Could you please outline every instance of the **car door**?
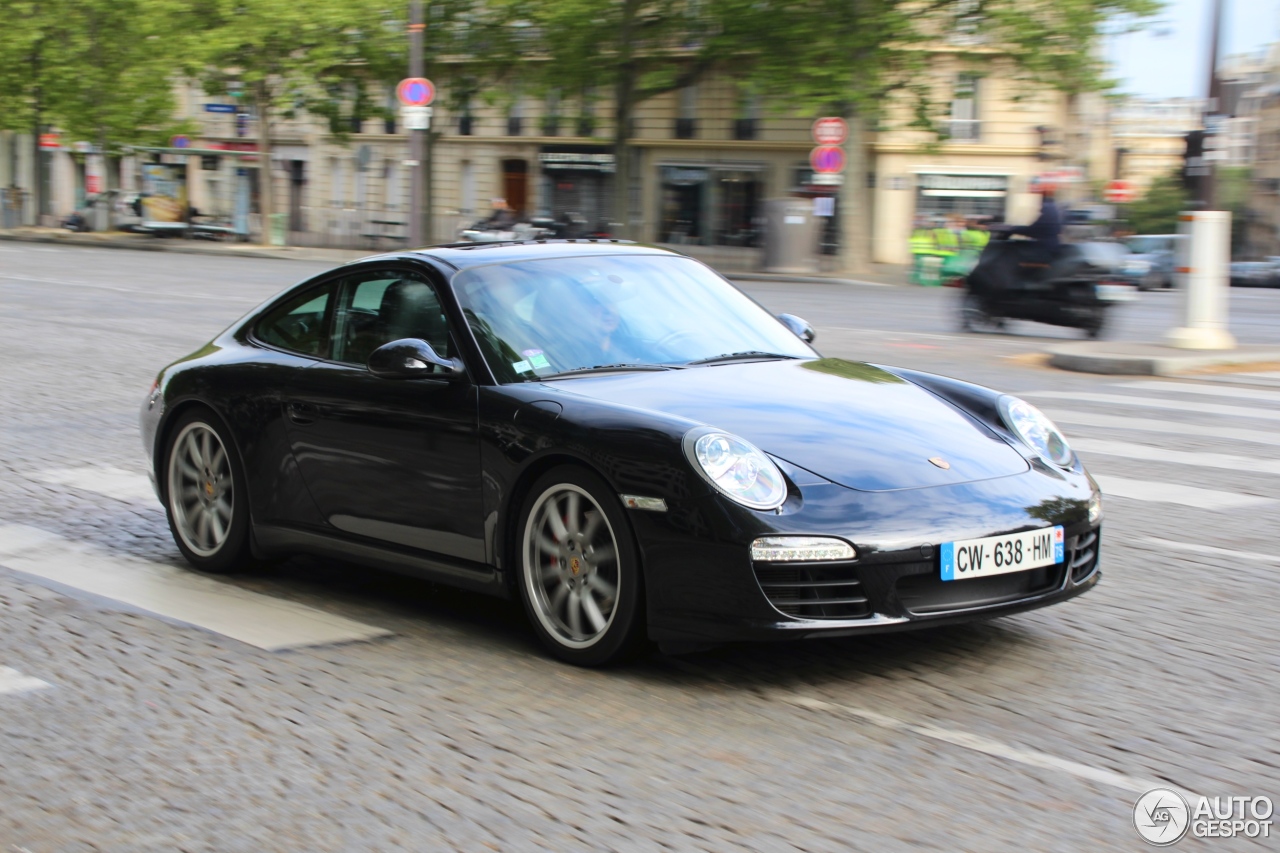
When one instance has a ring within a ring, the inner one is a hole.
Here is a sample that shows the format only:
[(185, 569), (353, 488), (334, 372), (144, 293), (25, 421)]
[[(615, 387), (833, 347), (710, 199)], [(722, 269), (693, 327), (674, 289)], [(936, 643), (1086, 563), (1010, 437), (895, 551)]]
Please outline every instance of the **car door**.
[(305, 370), (286, 405), (295, 460), (326, 522), (343, 533), (445, 556), (479, 562), (486, 561), (481, 503), (477, 389), (471, 382), (428, 379), (386, 379), (373, 375), (365, 365), (370, 353), (384, 343), (405, 338), (425, 339), (441, 356), (453, 357), (455, 346), (436, 286), (419, 273), (389, 267), (353, 273), (342, 279), (334, 312), (329, 357)]

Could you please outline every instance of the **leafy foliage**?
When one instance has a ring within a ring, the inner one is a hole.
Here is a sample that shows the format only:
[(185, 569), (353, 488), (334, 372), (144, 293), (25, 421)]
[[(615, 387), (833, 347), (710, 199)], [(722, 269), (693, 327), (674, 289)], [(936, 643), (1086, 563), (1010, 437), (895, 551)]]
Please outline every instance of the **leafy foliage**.
[(1169, 234), (1178, 232), (1179, 213), (1187, 209), (1188, 201), (1187, 194), (1181, 183), (1180, 173), (1174, 172), (1156, 179), (1141, 198), (1128, 205), (1126, 215), (1134, 232), (1140, 234)]

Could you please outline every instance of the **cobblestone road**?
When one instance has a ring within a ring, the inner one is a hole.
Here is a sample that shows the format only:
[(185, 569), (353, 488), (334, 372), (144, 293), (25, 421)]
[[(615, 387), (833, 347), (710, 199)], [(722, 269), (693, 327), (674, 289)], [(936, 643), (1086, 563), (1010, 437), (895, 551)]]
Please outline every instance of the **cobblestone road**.
[[(1131, 824), (1134, 799), (1156, 782), (1204, 795), (1280, 795), (1280, 571), (1280, 478), (1274, 472), (1280, 389), (1247, 376), (1140, 382), (1050, 372), (1021, 357), (1067, 332), (1022, 324), (1006, 335), (960, 337), (952, 331), (950, 292), (885, 288), (748, 285), (770, 307), (814, 318), (824, 353), (922, 367), (1016, 390), (1058, 417), (1069, 434), (1108, 452), (1081, 452), (1107, 490), (1103, 583), (1089, 595), (1047, 610), (972, 626), (905, 635), (769, 646), (733, 646), (675, 659), (657, 655), (623, 669), (594, 673), (546, 659), (514, 605), (342, 564), (303, 558), (224, 583), (391, 630), (377, 640), (273, 652), (12, 570), (0, 567), (0, 851), (700, 850), (1145, 850)], [(144, 471), (135, 412), (158, 367), (194, 348), (281, 287), (320, 270), (320, 265), (0, 244), (0, 525), (26, 525), (82, 547), (86, 566), (123, 559), (182, 566), (154, 499), (67, 484), (51, 471)], [(1242, 343), (1280, 343), (1280, 292), (1233, 293)], [(1131, 308), (1116, 334), (1141, 338), (1172, 322), (1173, 296), (1158, 293)], [(1186, 839), (1178, 849), (1276, 849), (1277, 841)], [(1253, 506), (1229, 510), (1201, 508), (1208, 492), (1255, 497)], [(1183, 451), (1178, 462), (1144, 460), (1134, 446)], [(1268, 461), (1254, 470), (1223, 467), (1222, 456)], [(1242, 410), (1216, 414), (1207, 402)]]

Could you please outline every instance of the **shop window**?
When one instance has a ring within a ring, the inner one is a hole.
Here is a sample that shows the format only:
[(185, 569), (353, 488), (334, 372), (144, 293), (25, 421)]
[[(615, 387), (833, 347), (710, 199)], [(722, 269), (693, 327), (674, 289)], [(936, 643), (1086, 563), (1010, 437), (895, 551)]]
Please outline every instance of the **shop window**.
[(660, 169), (661, 217), (657, 241), (680, 245), (715, 245), (753, 247), (760, 245), (759, 228), (764, 187), (762, 171), (739, 170), (682, 166), (665, 166)]

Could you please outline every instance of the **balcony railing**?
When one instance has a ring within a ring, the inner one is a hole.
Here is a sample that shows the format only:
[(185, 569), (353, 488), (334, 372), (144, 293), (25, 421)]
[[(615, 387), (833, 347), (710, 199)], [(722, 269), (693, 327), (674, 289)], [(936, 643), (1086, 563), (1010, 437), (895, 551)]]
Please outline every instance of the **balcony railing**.
[(977, 120), (968, 120), (955, 119), (945, 122), (947, 138), (951, 141), (964, 142), (975, 142), (980, 141), (980, 128), (981, 122)]

